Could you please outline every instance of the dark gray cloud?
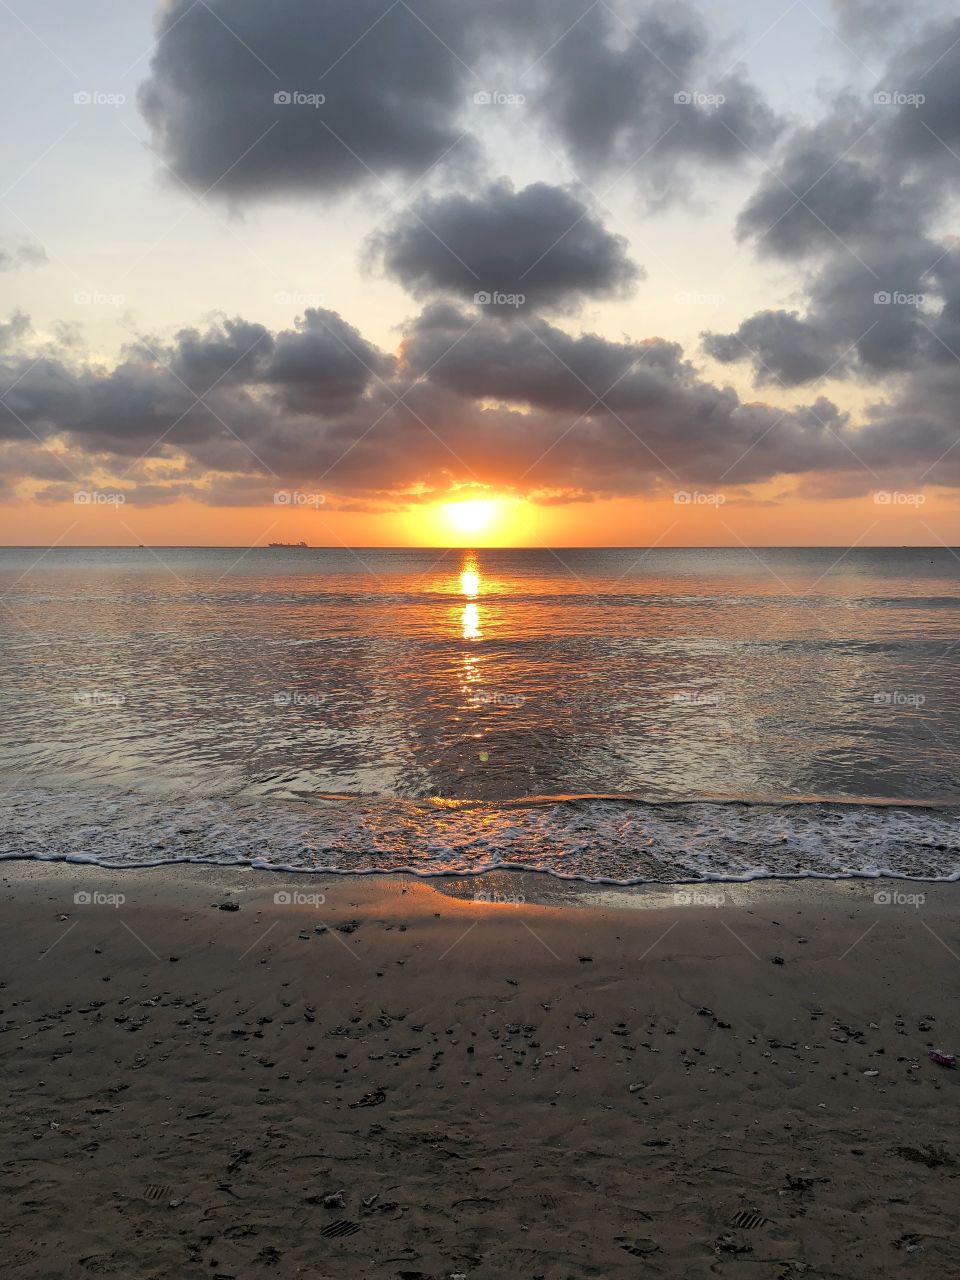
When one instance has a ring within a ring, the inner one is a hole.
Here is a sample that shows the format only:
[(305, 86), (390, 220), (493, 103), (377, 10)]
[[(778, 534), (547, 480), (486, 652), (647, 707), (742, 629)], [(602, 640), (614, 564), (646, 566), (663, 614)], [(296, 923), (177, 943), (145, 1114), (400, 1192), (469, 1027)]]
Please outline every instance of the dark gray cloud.
[(163, 487), (202, 496), (229, 489), (235, 501), (264, 501), (264, 494), (281, 487), (327, 491), (342, 500), (397, 500), (410, 489), (447, 491), (452, 483), (476, 482), (556, 497), (649, 492), (686, 485), (744, 484), (782, 473), (830, 470), (850, 460), (839, 438), (852, 434), (846, 418), (826, 398), (785, 414), (768, 405), (742, 403), (733, 391), (702, 380), (677, 344), (659, 340), (614, 343), (592, 334), (571, 335), (540, 318), (508, 325), (449, 304), (433, 304), (407, 328), (398, 361), (369, 347), (371, 369), (344, 381), (341, 367), (288, 359), (290, 343), (338, 340), (346, 357), (362, 338), (331, 313), (311, 313), (297, 329), (261, 338), (256, 361), (243, 360), (198, 404), (173, 369), (221, 373), (260, 331), (242, 321), (218, 322), (205, 333), (184, 330), (167, 348), (134, 344), (112, 370), (49, 357), (34, 365), (27, 352), (9, 352), (2, 375), (16, 384), (0, 422), (8, 438), (29, 446), (32, 438), (55, 439), (99, 471), (127, 474), (138, 501), (162, 479), (139, 462), (140, 457), (170, 461)]
[(284, 407), (296, 412), (331, 412), (355, 403), (371, 384), (390, 376), (395, 361), (364, 339), (357, 329), (347, 323), (336, 313), (317, 308), (307, 310), (295, 329), (278, 335), (271, 357), (262, 374), (262, 383), (275, 390)]
[(762, 255), (790, 260), (803, 260), (844, 247), (844, 241), (869, 241), (872, 248), (916, 221), (918, 201), (931, 206), (935, 195), (924, 188), (906, 190), (886, 177), (872, 157), (858, 158), (844, 152), (865, 149), (870, 129), (877, 127), (877, 118), (852, 108), (817, 126), (799, 129), (793, 136), (777, 170), (765, 177), (738, 219), (737, 233), (740, 240), (750, 240)]
[(953, 152), (960, 143), (960, 19), (952, 17), (930, 27), (893, 57), (875, 86), (859, 98), (844, 93), (815, 126), (798, 128), (787, 141), (777, 170), (764, 179), (740, 216), (737, 231), (763, 254), (805, 267), (803, 313), (766, 310), (746, 320), (734, 334), (707, 334), (705, 349), (719, 360), (751, 363), (758, 381), (797, 385), (826, 376), (901, 375), (928, 366), (935, 369), (960, 352), (960, 255), (941, 231), (960, 185), (960, 167)]
[(757, 382), (793, 386), (826, 376), (833, 362), (834, 345), (828, 335), (819, 333), (814, 326), (799, 319), (796, 312), (772, 310), (757, 313), (742, 323), (736, 332), (729, 334), (705, 334), (703, 346), (708, 355), (725, 364), (747, 360), (752, 362)]
[[(129, 501), (158, 502), (185, 495), (211, 503), (264, 503), (280, 488), (327, 494), (331, 503), (391, 504), (448, 492), (454, 484), (477, 483), (557, 501), (693, 489), (734, 489), (779, 477), (816, 477), (823, 486), (861, 460), (864, 486), (876, 486), (882, 474), (918, 476), (926, 470), (932, 483), (960, 485), (960, 450), (952, 450), (960, 364), (944, 360), (931, 378), (910, 374), (896, 403), (876, 405), (858, 426), (825, 395), (785, 411), (768, 403), (745, 403), (734, 390), (705, 380), (678, 345), (659, 338), (614, 342), (591, 333), (571, 334), (538, 316), (519, 316), (511, 326), (450, 302), (434, 302), (407, 326), (396, 358), (379, 350), (334, 312), (310, 311), (296, 327), (275, 334), (245, 320), (218, 320), (202, 331), (183, 330), (168, 343), (134, 342), (112, 368), (82, 362), (71, 347), (36, 360), (26, 334), (0, 357), (0, 376), (13, 387), (0, 411), (3, 457), (16, 473), (38, 477), (39, 444), (56, 442), (82, 488), (91, 474), (116, 476)], [(70, 490), (72, 480), (52, 469), (52, 452), (42, 457), (48, 502)], [(184, 382), (183, 373), (221, 379), (199, 403)]]
[[(112, 370), (77, 363), (69, 349), (37, 357), (31, 352), (20, 353), (13, 338), (9, 361), (0, 362), (11, 388), (0, 411), (0, 437), (19, 439), (66, 434), (89, 449), (134, 457), (177, 448), (211, 459), (218, 450), (242, 470), (262, 463), (241, 440), (276, 440), (286, 418), (296, 422), (298, 415), (332, 414), (359, 404), (382, 376), (391, 372), (394, 360), (377, 349), (334, 312), (309, 309), (293, 329), (271, 334), (262, 326), (235, 319), (216, 320), (205, 332), (183, 329), (169, 345), (153, 338), (133, 341)], [(28, 320), (20, 316), (14, 325), (20, 338), (28, 338)]]
[(427, 308), (407, 333), (403, 349), (404, 361), (413, 378), (430, 369), (433, 382), (471, 400), (496, 399), (533, 405), (548, 410), (585, 413), (602, 397), (610, 407), (655, 403), (666, 385), (677, 388), (694, 380), (693, 367), (684, 362), (679, 344), (653, 339), (646, 343), (614, 342), (590, 333), (575, 337), (539, 319), (508, 330), (493, 323), (476, 324), (474, 317), (451, 306), (439, 304)]
[[(418, 175), (457, 143), (461, 133), (455, 117), (466, 101), (466, 68), (444, 44), (458, 45), (457, 5), (425, 0), (397, 4), (390, 0), (276, 0), (267, 7), (257, 0), (175, 0), (162, 11), (150, 77), (140, 89), (140, 104), (162, 154), (182, 180), (201, 192), (212, 188), (225, 197), (270, 199), (303, 192), (334, 192), (398, 174)], [(297, 95), (324, 96), (317, 106)]]
[(585, 298), (619, 297), (630, 291), (643, 274), (627, 256), (627, 241), (609, 232), (573, 192), (544, 183), (534, 183), (518, 191), (503, 181), (475, 195), (455, 194), (421, 200), (389, 227), (372, 238), (369, 250), (385, 271), (418, 298), (444, 292), (470, 299), (479, 293), (490, 296), (492, 313), (510, 315), (512, 307), (496, 304), (495, 294), (524, 298), (519, 307), (569, 308)]
[(914, 235), (928, 226), (960, 186), (960, 165), (947, 163), (960, 143), (960, 18), (951, 17), (927, 28), (919, 39), (896, 54), (873, 86), (861, 95), (845, 92), (836, 99), (823, 119), (814, 125), (797, 128), (787, 140), (776, 169), (764, 178), (738, 220), (738, 235), (755, 243), (761, 252), (796, 262), (850, 245), (871, 267), (882, 264), (888, 240)]
[(204, 331), (185, 329), (177, 333), (171, 346), (148, 340), (139, 345), (140, 356), (148, 363), (153, 359), (168, 365), (178, 380), (195, 395), (206, 398), (211, 389), (256, 385), (275, 389), (286, 407), (300, 412), (335, 409), (360, 397), (372, 379), (390, 374), (394, 361), (381, 353), (336, 313), (320, 308), (308, 308), (292, 329), (273, 334), (260, 324), (229, 317), (219, 318)]
[[(179, 331), (169, 352), (171, 370), (197, 395), (203, 395), (216, 384), (241, 384), (259, 376), (268, 364), (275, 347), (275, 337), (261, 324), (252, 324), (237, 318), (224, 317), (217, 320), (205, 332), (192, 328)], [(143, 343), (142, 352), (145, 359), (149, 359), (163, 343)]]
[(739, 69), (729, 65), (699, 17), (684, 5), (645, 5), (638, 17), (623, 21), (605, 5), (593, 6), (539, 61), (540, 75), (533, 98), (543, 127), (560, 138), (577, 167), (585, 173), (631, 173), (651, 201), (678, 194), (678, 179), (688, 185), (694, 166), (726, 167), (751, 160), (751, 153), (764, 153), (780, 131), (780, 121)]
[(162, 12), (150, 74), (140, 91), (140, 103), (160, 154), (180, 179), (197, 190), (245, 202), (308, 193), (331, 195), (403, 176), (416, 179), (436, 164), (439, 180), (480, 162), (479, 137), (497, 108), (481, 104), (491, 90), (526, 100), (519, 109), (585, 172), (628, 170), (651, 200), (684, 192), (696, 167), (734, 164), (767, 147), (779, 129), (776, 117), (738, 70), (716, 71), (724, 65), (704, 25), (687, 9), (658, 2), (619, 18), (609, 7), (578, 0), (492, 0), (483, 6), (461, 0), (278, 0), (266, 7), (257, 0), (173, 0)]
[[(719, 387), (701, 378), (678, 344), (656, 339), (615, 344), (590, 333), (574, 337), (539, 318), (511, 330), (491, 323), (469, 327), (469, 317), (449, 307), (429, 307), (412, 330), (403, 352), (412, 375), (433, 365), (431, 380), (462, 397), (522, 406), (532, 418), (527, 434), (549, 451), (541, 475), (538, 463), (532, 471), (542, 485), (617, 493), (644, 491), (658, 483), (743, 484), (785, 473), (832, 467), (846, 462), (840, 436), (850, 430), (847, 418), (828, 399), (820, 398), (811, 406), (784, 413), (767, 404), (744, 404), (732, 389)], [(530, 467), (530, 440), (520, 440), (518, 446)]]
[(891, 243), (881, 274), (876, 278), (851, 257), (842, 253), (830, 258), (807, 282), (807, 315), (779, 310), (760, 311), (747, 319), (731, 334), (704, 334), (704, 351), (724, 363), (749, 363), (759, 384), (797, 386), (824, 378), (902, 374), (925, 362), (942, 363), (960, 339), (956, 308), (960, 300), (960, 253), (932, 240), (919, 238), (909, 243)]

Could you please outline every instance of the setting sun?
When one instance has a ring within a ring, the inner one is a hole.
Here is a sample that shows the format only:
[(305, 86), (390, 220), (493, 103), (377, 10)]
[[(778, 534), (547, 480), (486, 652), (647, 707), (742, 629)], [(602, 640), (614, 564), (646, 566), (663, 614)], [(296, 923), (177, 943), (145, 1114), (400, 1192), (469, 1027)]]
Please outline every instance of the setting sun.
[(495, 500), (483, 499), (475, 499), (448, 504), (444, 509), (444, 516), (454, 530), (459, 534), (474, 535), (486, 532), (494, 525), (498, 516), (498, 504)]
[(411, 509), (405, 520), (409, 537), (421, 544), (441, 546), (499, 546), (518, 545), (528, 540), (539, 521), (539, 513), (535, 505), (513, 496), (496, 495), (489, 496), (464, 497), (458, 500), (433, 503)]

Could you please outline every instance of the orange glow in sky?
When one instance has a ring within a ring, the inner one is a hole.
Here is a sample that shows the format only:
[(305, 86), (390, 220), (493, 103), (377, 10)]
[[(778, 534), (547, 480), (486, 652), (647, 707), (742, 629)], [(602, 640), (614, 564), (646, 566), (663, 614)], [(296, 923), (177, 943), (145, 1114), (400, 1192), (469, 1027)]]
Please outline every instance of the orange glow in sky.
[(412, 508), (402, 519), (408, 531), (407, 541), (414, 545), (461, 546), (504, 546), (538, 544), (543, 512), (533, 503), (521, 498), (494, 495), (469, 497), (452, 501), (443, 501)]
[(405, 510), (345, 510), (331, 503), (318, 509), (288, 506), (212, 507), (184, 499), (171, 504), (109, 506), (16, 502), (0, 503), (0, 545), (227, 546), (263, 546), (269, 541), (306, 542), (313, 547), (420, 546), (445, 547), (697, 546), (860, 545), (960, 545), (960, 505), (949, 495), (930, 493), (923, 507), (877, 505), (869, 494), (829, 500), (781, 493), (782, 485), (757, 486), (753, 500), (738, 501), (734, 495), (722, 506), (675, 503), (670, 495), (545, 504), (513, 496), (493, 495), (409, 505)]

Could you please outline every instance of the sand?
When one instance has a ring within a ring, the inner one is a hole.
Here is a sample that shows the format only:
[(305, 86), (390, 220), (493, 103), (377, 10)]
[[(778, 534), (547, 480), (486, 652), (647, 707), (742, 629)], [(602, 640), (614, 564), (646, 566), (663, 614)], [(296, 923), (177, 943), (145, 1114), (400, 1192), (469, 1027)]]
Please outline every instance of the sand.
[[(956, 1219), (960, 1149), (956, 1126), (960, 1073), (931, 1063), (927, 1048), (960, 1048), (958, 886), (863, 881), (701, 886), (697, 893), (725, 895), (718, 905), (677, 902), (674, 892), (599, 891), (529, 875), (424, 882), (405, 877), (309, 877), (198, 867), (120, 873), (84, 866), (9, 862), (1, 869), (2, 1034), (7, 1092), (0, 1156), (0, 1254), (9, 1277), (359, 1277), (436, 1278), (677, 1276), (816, 1277), (954, 1276), (960, 1269)], [(124, 895), (125, 902), (74, 902), (75, 892)], [(273, 902), (276, 891), (324, 896), (324, 902)], [(926, 901), (874, 902), (877, 889)]]

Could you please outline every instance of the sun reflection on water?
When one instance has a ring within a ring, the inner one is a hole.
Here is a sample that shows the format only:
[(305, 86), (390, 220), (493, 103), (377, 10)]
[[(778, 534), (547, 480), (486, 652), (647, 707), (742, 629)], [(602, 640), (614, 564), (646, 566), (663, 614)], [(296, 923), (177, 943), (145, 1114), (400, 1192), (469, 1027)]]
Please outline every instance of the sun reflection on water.
[(477, 604), (470, 602), (464, 605), (461, 617), (462, 631), (464, 640), (477, 640), (482, 638), (482, 633), (480, 625), (480, 613)]
[(461, 618), (462, 635), (464, 640), (478, 640), (482, 638), (480, 610), (476, 600), (481, 590), (481, 577), (475, 556), (471, 553), (464, 558), (460, 573), (460, 587), (462, 594), (468, 598), (462, 609)]

